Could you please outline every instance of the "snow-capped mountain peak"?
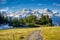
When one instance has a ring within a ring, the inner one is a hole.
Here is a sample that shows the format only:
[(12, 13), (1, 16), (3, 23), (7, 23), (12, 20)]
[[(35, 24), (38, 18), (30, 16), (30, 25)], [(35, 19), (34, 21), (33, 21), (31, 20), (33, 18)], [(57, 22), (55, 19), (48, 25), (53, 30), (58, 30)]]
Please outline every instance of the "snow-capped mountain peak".
[(47, 8), (45, 8), (44, 11), (47, 12), (51, 12), (53, 11)]
[(13, 21), (13, 18), (17, 18), (18, 19), (30, 16), (31, 15), (36, 15), (39, 19), (41, 16), (41, 14), (45, 15), (49, 15), (50, 18), (51, 16), (53, 23), (58, 22), (56, 23), (60, 24), (60, 21), (57, 22), (57, 21), (58, 20), (54, 21), (56, 19), (60, 20), (59, 17), (60, 19), (60, 14), (58, 12), (51, 10), (47, 8), (41, 10), (37, 9), (33, 9), (35, 10), (29, 9), (23, 9), (19, 11), (15, 12), (11, 12), (6, 14), (7, 13), (3, 11), (1, 12), (0, 13), (5, 14), (4, 16), (8, 16), (9, 19), (10, 17)]

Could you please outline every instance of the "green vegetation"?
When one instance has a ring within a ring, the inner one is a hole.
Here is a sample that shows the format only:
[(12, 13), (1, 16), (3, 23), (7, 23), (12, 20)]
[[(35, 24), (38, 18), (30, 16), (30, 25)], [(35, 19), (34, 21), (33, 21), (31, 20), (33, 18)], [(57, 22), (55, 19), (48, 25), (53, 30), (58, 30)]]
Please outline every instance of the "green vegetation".
[[(29, 28), (29, 26), (32, 27), (38, 27), (38, 26), (34, 24), (42, 25), (53, 26), (52, 21), (51, 17), (50, 19), (48, 15), (45, 15), (45, 16), (42, 14), (41, 18), (38, 18), (34, 15), (29, 16), (24, 18), (22, 18), (18, 20), (15, 18), (13, 20), (11, 24), (13, 26), (15, 27), (24, 26), (22, 25), (26, 26), (26, 24)], [(12, 24), (13, 22), (13, 25)]]
[(3, 24), (5, 21), (4, 17), (1, 13), (0, 11), (0, 24)]
[(4, 23), (2, 21), (2, 16), (0, 12), (0, 22), (1, 20), (0, 24)]
[(9, 23), (8, 22), (8, 17), (4, 17), (0, 11), (0, 25), (4, 23), (5, 24)]
[(36, 23), (42, 25), (53, 26), (52, 22), (52, 18), (48, 18), (50, 17), (47, 15), (44, 16), (43, 13), (41, 17)]
[(60, 40), (60, 27), (41, 27), (39, 28), (24, 28), (12, 29), (4, 30), (0, 30), (0, 40), (25, 40), (30, 36), (28, 35), (32, 35), (30, 34), (37, 30), (41, 30), (42, 39), (45, 40)]
[(8, 26), (18, 27), (22, 27), (20, 26), (27, 27), (25, 26), (30, 27), (38, 27), (38, 25), (42, 25), (53, 26), (52, 22), (52, 18), (48, 18), (50, 17), (48, 15), (44, 15), (42, 14), (40, 18), (36, 17), (35, 15), (31, 15), (27, 17), (18, 19), (19, 18), (13, 18), (13, 21), (12, 19), (10, 20), (9, 21), (8, 17), (4, 17), (0, 12), (0, 17), (1, 21), (0, 19), (0, 24), (7, 23), (10, 25)]

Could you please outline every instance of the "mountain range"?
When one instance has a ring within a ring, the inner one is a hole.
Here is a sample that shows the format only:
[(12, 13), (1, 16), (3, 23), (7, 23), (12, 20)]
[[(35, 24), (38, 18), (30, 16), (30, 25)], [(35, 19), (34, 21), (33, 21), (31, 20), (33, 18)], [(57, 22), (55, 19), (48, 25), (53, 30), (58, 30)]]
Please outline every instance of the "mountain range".
[(46, 8), (41, 10), (39, 9), (34, 9), (36, 10), (28, 9), (23, 9), (19, 11), (15, 12), (9, 12), (9, 13), (2, 11), (1, 14), (2, 12), (2, 16), (3, 14), (5, 18), (7, 15), (10, 21), (10, 17), (12, 21), (14, 17), (15, 18), (19, 18), (18, 19), (22, 18), (27, 17), (33, 14), (34, 15), (36, 15), (39, 19), (42, 14), (45, 15), (50, 15), (48, 16), (52, 18), (52, 23), (57, 26), (58, 25), (60, 25), (60, 20), (59, 22), (60, 18), (60, 14), (58, 12), (54, 12), (54, 11), (47, 8)]

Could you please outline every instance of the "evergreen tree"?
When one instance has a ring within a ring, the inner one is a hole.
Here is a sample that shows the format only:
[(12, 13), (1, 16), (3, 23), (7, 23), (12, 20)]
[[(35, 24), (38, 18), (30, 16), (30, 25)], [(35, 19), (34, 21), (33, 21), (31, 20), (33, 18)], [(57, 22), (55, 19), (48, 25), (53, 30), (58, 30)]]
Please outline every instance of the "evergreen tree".
[(23, 23), (26, 24), (27, 23), (27, 19), (26, 16), (23, 20)]
[(0, 24), (3, 24), (4, 22), (4, 18), (1, 12), (0, 13)]
[(12, 24), (13, 23), (14, 28), (15, 27), (18, 27), (18, 20), (15, 18), (14, 17)]
[(21, 17), (19, 20), (19, 25), (23, 24), (23, 19)]
[(37, 24), (43, 25), (47, 25), (52, 26), (53, 25), (52, 22), (52, 18), (48, 18), (50, 17), (47, 15), (43, 15), (42, 13), (41, 17), (37, 22)]

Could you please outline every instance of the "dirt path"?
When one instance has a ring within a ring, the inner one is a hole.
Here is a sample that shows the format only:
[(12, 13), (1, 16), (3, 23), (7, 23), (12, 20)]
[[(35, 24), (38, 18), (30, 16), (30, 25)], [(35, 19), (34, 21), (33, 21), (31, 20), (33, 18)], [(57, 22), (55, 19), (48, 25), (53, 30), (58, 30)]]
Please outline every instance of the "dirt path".
[(40, 30), (36, 30), (38, 31), (33, 32), (28, 38), (27, 40), (42, 40), (41, 34)]

